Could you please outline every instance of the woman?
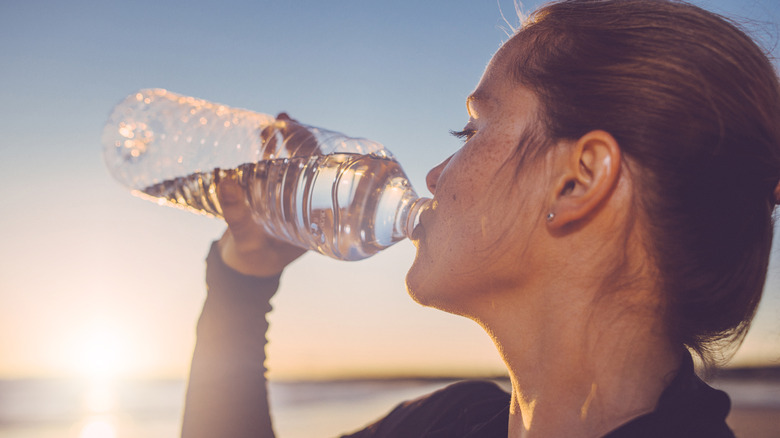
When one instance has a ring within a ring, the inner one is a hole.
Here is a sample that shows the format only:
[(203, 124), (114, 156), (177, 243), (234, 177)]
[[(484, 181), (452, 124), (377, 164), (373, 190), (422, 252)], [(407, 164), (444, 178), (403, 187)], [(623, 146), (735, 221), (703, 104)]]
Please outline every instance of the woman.
[[(567, 0), (545, 6), (496, 53), (467, 103), (469, 122), (457, 136), (464, 138), (464, 147), (431, 171), (426, 179), (435, 201), (413, 234), (418, 254), (407, 276), (408, 291), (418, 303), (471, 318), (487, 330), (505, 362), (512, 382), (512, 396), (487, 383), (462, 383), (400, 406), (384, 418), (352, 437), (457, 437), (733, 436), (724, 422), (729, 409), (728, 396), (705, 385), (693, 372), (690, 350), (708, 362), (744, 337), (757, 306), (765, 280), (773, 229), (773, 209), (780, 200), (780, 85), (769, 60), (752, 41), (727, 20), (693, 6), (662, 0)], [(303, 252), (270, 239), (253, 224), (239, 187), (225, 181), (219, 188), (229, 229), (210, 255), (207, 275), (210, 291), (199, 325), (183, 431), (184, 436), (272, 436), (262, 367), (265, 321), (256, 314), (266, 311), (282, 270)]]

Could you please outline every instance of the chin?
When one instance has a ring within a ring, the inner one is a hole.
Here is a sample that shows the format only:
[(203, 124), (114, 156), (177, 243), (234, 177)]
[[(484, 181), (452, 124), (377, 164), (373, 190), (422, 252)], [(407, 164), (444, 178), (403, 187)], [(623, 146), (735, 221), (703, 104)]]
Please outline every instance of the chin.
[(423, 290), (422, 283), (424, 283), (416, 269), (414, 263), (406, 275), (406, 284), (407, 292), (412, 299), (419, 304), (430, 308), (429, 300)]
[(468, 317), (468, 294), (464, 294), (462, 288), (458, 288), (458, 284), (453, 284), (447, 273), (442, 273), (439, 267), (427, 253), (423, 247), (419, 246), (415, 259), (406, 275), (406, 286), (408, 294), (414, 301), (423, 306), (440, 310), (449, 313)]
[(453, 295), (451, 289), (447, 287), (442, 288), (439, 281), (436, 285), (430, 283), (430, 276), (422, 275), (413, 268), (407, 273), (406, 280), (406, 286), (409, 296), (416, 302), (422, 306), (439, 310), (452, 314), (469, 317), (468, 312), (464, 312), (463, 305), (459, 306), (457, 301)]
[(406, 286), (408, 294), (414, 301), (423, 306), (444, 310), (442, 307), (442, 301), (444, 301), (438, 293), (437, 288), (432, 288), (430, 284), (426, 281), (425, 276), (416, 271), (414, 265), (407, 274), (406, 279)]

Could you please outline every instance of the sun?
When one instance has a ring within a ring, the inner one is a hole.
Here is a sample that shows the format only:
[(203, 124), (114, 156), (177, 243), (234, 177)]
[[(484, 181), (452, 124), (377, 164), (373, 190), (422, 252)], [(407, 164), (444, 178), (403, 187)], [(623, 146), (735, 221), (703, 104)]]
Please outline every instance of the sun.
[[(69, 365), (74, 375), (83, 380), (84, 385), (82, 394), (84, 407), (88, 413), (96, 415), (110, 414), (117, 408), (117, 385), (120, 378), (125, 377), (127, 372), (132, 366), (132, 346), (127, 335), (114, 321), (103, 319), (86, 320), (83, 325), (75, 327), (67, 352)], [(111, 424), (99, 421), (86, 424), (79, 437), (108, 437), (113, 436), (104, 430)]]
[(110, 380), (120, 376), (127, 370), (131, 361), (130, 352), (130, 346), (127, 337), (113, 325), (107, 322), (95, 322), (84, 327), (75, 338), (70, 353), (72, 366), (77, 374), (91, 380)]
[(81, 346), (81, 350), (78, 354), (80, 363), (79, 368), (83, 372), (89, 377), (94, 378), (112, 378), (116, 376), (122, 367), (122, 355), (123, 351), (121, 338), (115, 332), (99, 330), (95, 330), (87, 335), (83, 340)]

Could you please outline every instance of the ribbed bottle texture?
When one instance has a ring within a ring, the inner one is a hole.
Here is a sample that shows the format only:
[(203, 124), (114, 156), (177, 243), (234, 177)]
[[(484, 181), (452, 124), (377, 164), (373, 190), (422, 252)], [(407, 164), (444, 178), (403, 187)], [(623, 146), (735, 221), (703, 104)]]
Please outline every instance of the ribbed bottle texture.
[(114, 109), (104, 129), (102, 139), (105, 161), (113, 176), (138, 196), (220, 218), (223, 214), (216, 195), (216, 186), (222, 178), (232, 178), (243, 187), (257, 223), (278, 239), (343, 260), (358, 260), (368, 257), (410, 235), (421, 213), (430, 203), (428, 199), (418, 197), (395, 158), (381, 144), (365, 139), (347, 137), (342, 134), (246, 110), (233, 108), (152, 88), (130, 95)]

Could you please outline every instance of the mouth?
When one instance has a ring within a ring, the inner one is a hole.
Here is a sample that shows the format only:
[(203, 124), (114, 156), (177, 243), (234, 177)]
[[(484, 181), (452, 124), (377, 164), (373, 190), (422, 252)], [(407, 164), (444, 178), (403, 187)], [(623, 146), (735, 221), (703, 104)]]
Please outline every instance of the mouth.
[(422, 221), (415, 228), (412, 233), (410, 240), (416, 247), (419, 247), (419, 242), (422, 238), (424, 236), (425, 232), (423, 229)]
[(429, 222), (430, 211), (428, 211), (433, 209), (427, 209), (420, 214), (419, 221), (417, 225), (414, 229), (410, 238), (410, 239), (417, 247), (419, 242), (425, 235), (425, 229), (427, 225), (426, 223)]
[(421, 218), (434, 204), (431, 198), (419, 198), (405, 206), (402, 212), (403, 214), (402, 218), (404, 227), (403, 230), (403, 234), (410, 239), (415, 240), (414, 236), (421, 223)]

